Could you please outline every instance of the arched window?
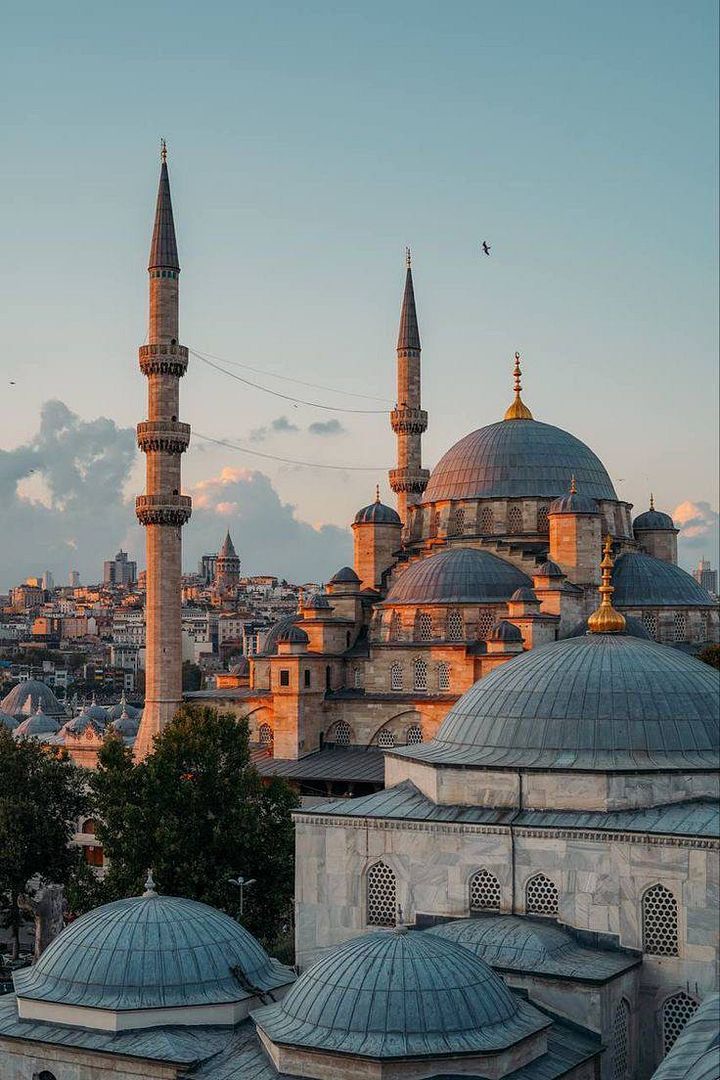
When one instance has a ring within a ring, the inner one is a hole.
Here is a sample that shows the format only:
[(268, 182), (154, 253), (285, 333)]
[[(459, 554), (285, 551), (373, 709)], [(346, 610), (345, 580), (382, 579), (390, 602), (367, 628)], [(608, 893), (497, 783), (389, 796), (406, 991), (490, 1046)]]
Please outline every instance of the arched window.
[(557, 916), (559, 909), (559, 895), (556, 885), (542, 873), (530, 878), (526, 885), (526, 914), (535, 914), (549, 916)]
[(537, 519), (536, 526), (537, 532), (545, 534), (549, 532), (548, 506), (540, 506), (537, 510)]
[(630, 1019), (630, 1008), (626, 999), (622, 998), (618, 1004), (614, 1013), (611, 1049), (611, 1080), (627, 1080), (629, 1067)]
[(653, 640), (658, 640), (658, 629), (657, 616), (655, 612), (647, 611), (642, 613), (642, 624)]
[(84, 821), (81, 827), (80, 831), (82, 834), (94, 836), (96, 835), (96, 822), (94, 818), (89, 818)]
[(272, 748), (274, 741), (273, 731), (270, 725), (265, 722), (258, 727), (258, 740), (261, 746), (268, 748)]
[(51, 1072), (47, 1070), (40, 1070), (42, 1071), (33, 1074), (33, 1080), (56, 1080), (56, 1076)]
[(366, 882), (367, 924), (373, 926), (392, 926), (396, 925), (397, 905), (397, 889), (395, 872), (385, 863), (381, 860), (368, 869)]
[(465, 509), (461, 507), (454, 510), (451, 520), (450, 531), (452, 535), (463, 535), (465, 524)]
[(687, 628), (687, 614), (682, 611), (674, 611), (674, 635), (676, 641), (685, 641), (688, 635)]
[(362, 672), (360, 668), (355, 668), (353, 672), (353, 684), (355, 689), (359, 689), (362, 688)]
[(496, 621), (496, 613), (491, 609), (480, 609), (478, 614), (477, 629), (477, 636), (479, 640), (486, 640), (490, 633)]
[(642, 907), (643, 949), (647, 954), (662, 956), (679, 956), (678, 921), (678, 907), (676, 898), (670, 890), (658, 882), (643, 894)]
[(479, 530), (482, 535), (493, 535), (494, 531), (494, 514), (491, 507), (486, 506), (481, 509), (479, 523)]
[(440, 662), (438, 665), (438, 689), (441, 691), (448, 691), (450, 688), (450, 667), (448, 663), (444, 662)]
[(378, 748), (389, 749), (395, 747), (395, 736), (391, 729), (383, 728), (379, 733), (377, 741)]
[(422, 641), (427, 641), (431, 640), (433, 636), (432, 617), (426, 613), (418, 613), (415, 626), (415, 640)]
[(102, 847), (98, 846), (84, 846), (82, 850), (85, 863), (90, 866), (97, 867), (102, 867), (104, 864), (104, 855)]
[(523, 519), (521, 507), (516, 506), (511, 506), (508, 511), (508, 532), (511, 534), (515, 534), (522, 533), (523, 529)]
[(403, 670), (401, 665), (398, 661), (391, 665), (390, 672), (390, 688), (394, 691), (403, 691)]
[(663, 1004), (662, 1013), (663, 1053), (667, 1055), (688, 1022), (698, 1008), (698, 1002), (684, 991), (680, 991), (665, 1000)]
[(441, 518), (440, 511), (431, 511), (429, 535), (433, 537), (437, 536), (440, 528), (440, 522)]
[(447, 624), (447, 636), (448, 640), (457, 641), (463, 640), (464, 636), (464, 628), (462, 614), (456, 610), (451, 610), (448, 615)]
[(499, 911), (501, 903), (501, 889), (499, 881), (488, 869), (483, 868), (471, 877), (469, 884), (469, 907), (471, 911), (487, 910), (492, 911)]
[(413, 665), (413, 688), (416, 690), (427, 690), (428, 686), (428, 667), (426, 661), (422, 658), (415, 658)]
[(339, 721), (334, 728), (334, 741), (337, 745), (346, 746), (350, 745), (352, 738), (352, 730), (349, 724), (344, 721)]
[(391, 617), (389, 634), (391, 640), (399, 640), (402, 636), (402, 625), (400, 613), (398, 611), (393, 612)]
[(423, 743), (423, 735), (422, 728), (417, 724), (413, 724), (408, 729), (406, 733), (406, 745), (417, 745)]

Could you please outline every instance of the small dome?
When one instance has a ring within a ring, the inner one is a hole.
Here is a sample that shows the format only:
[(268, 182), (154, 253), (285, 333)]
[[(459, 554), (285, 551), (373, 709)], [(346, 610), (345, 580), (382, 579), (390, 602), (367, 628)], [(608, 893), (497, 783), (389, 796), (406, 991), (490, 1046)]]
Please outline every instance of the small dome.
[(93, 699), (90, 705), (85, 707), (91, 718), (105, 725), (108, 720), (108, 709), (102, 706), (98, 705), (93, 696)]
[(510, 598), (511, 602), (533, 603), (538, 604), (540, 603), (536, 594), (532, 588), (528, 587), (522, 587), (515, 591)]
[(386, 597), (386, 604), (470, 603), (506, 601), (518, 587), (531, 586), (531, 580), (512, 564), (487, 551), (470, 548), (453, 547), (413, 563), (398, 575)]
[(298, 621), (300, 617), (299, 615), (291, 615), (281, 619), (272, 626), (267, 635), (260, 655), (267, 656), (275, 655), (277, 652), (277, 644), (280, 636)]
[(717, 768), (720, 763), (719, 672), (683, 652), (624, 634), (591, 634), (554, 642), (525, 652), (475, 683), (449, 711), (434, 739), (422, 745), (394, 750), (393, 754), (436, 763), (483, 767), (522, 767), (551, 769), (685, 771)]
[(119, 717), (111, 721), (109, 725), (109, 729), (124, 738), (132, 738), (136, 737), (139, 730), (140, 722), (140, 716), (130, 716), (126, 711)]
[(361, 580), (352, 568), (346, 565), (336, 572), (330, 580), (330, 584), (359, 584)]
[(303, 602), (302, 607), (309, 610), (331, 610), (331, 604), (326, 594), (322, 592), (317, 592), (308, 599)]
[(600, 511), (597, 502), (593, 499), (583, 494), (575, 492), (566, 494), (554, 500), (548, 509), (548, 514), (587, 514), (598, 515)]
[(618, 557), (615, 562), (612, 581), (615, 589), (612, 602), (616, 607), (714, 607), (714, 601), (708, 592), (689, 574), (678, 566), (639, 552), (626, 552)]
[(366, 524), (389, 525), (401, 527), (402, 523), (400, 517), (394, 509), (378, 501), (377, 501), (359, 510), (355, 516), (354, 521), (355, 524)]
[(127, 702), (124, 691), (118, 703), (106, 709), (108, 721), (120, 719), (124, 713), (133, 718), (138, 718), (141, 714), (142, 710), (134, 707)]
[(185, 898), (151, 895), (120, 900), (90, 911), (66, 927), (51, 943), (34, 965), (15, 972), (13, 978), (18, 999), (29, 999), (91, 1009), (134, 1010), (211, 1005), (248, 998), (248, 984), (265, 992), (294, 980), (292, 972), (271, 958), (249, 932), (222, 911)]
[(583, 443), (571, 434), (551, 425), (528, 419), (517, 419), (510, 421), (501, 421), (470, 433), (453, 446), (441, 459), (433, 471), (423, 498), (424, 503), (448, 499), (503, 498), (557, 498), (567, 491), (571, 476), (575, 474), (580, 490), (593, 499), (618, 500), (609, 475), (596, 455)]
[(60, 730), (60, 735), (66, 735), (77, 736), (85, 733), (88, 728), (92, 728), (97, 735), (102, 736), (106, 726), (106, 717), (102, 721), (96, 718), (92, 712), (92, 707), (84, 706), (78, 715), (67, 721)]
[(556, 578), (565, 577), (564, 573), (558, 564), (550, 560), (546, 560), (533, 571), (533, 576), (544, 578)]
[(41, 706), (44, 713), (48, 715), (64, 715), (63, 707), (54, 694), (46, 684), (38, 680), (30, 679), (18, 683), (5, 697), (0, 703), (0, 710), (17, 717), (31, 715)]
[(489, 640), (493, 641), (511, 643), (522, 643), (523, 640), (521, 632), (518, 627), (506, 620), (499, 620), (493, 627), (490, 635)]
[(15, 729), (18, 725), (19, 721), (13, 716), (0, 710), (0, 726), (4, 727), (10, 730)]
[(406, 932), (380, 931), (357, 937), (325, 954), (301, 976), (281, 1003), (254, 1011), (253, 1019), (272, 1042), (376, 1058), (393, 1059), (414, 1056), (444, 1056), (505, 1049), (547, 1025), (547, 1018), (509, 991), (501, 979), (469, 950), (422, 931), (411, 930)]
[(24, 720), (14, 729), (13, 736), (17, 739), (28, 737), (51, 735), (57, 733), (60, 729), (60, 724), (55, 718), (44, 713), (39, 706), (37, 710), (33, 715), (28, 717)]
[(301, 644), (307, 644), (309, 640), (307, 633), (299, 626), (293, 624), (280, 634), (277, 639), (278, 643)]
[(636, 532), (649, 531), (665, 531), (669, 530), (676, 531), (674, 523), (671, 516), (655, 509), (652, 499), (650, 509), (638, 515), (633, 521), (633, 529)]

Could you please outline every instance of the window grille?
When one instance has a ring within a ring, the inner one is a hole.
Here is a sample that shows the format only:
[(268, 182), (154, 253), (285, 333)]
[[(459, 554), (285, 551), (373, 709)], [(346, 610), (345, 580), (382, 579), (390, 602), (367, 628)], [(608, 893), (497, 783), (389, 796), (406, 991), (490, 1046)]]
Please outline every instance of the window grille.
[(394, 734), (391, 730), (384, 728), (379, 732), (377, 743), (380, 748), (387, 749), (395, 747), (395, 738)]
[(428, 686), (428, 667), (426, 661), (421, 658), (417, 658), (414, 662), (414, 679), (413, 684), (415, 690), (427, 690)]
[(267, 723), (263, 723), (258, 730), (258, 739), (261, 746), (268, 747), (272, 747), (274, 741), (274, 737), (272, 729)]
[(522, 533), (523, 529), (523, 521), (522, 510), (516, 506), (512, 506), (508, 512), (508, 532), (512, 534)]
[(359, 668), (355, 668), (353, 674), (354, 688), (358, 689), (362, 687), (362, 673)]
[(407, 745), (417, 745), (423, 743), (423, 735), (422, 728), (417, 724), (413, 724), (408, 729), (406, 735), (406, 741)]
[(685, 612), (679, 611), (674, 611), (674, 619), (675, 641), (685, 641), (687, 637), (687, 616)]
[(540, 533), (548, 533), (549, 529), (548, 506), (540, 506), (537, 511), (537, 531)]
[(464, 628), (462, 614), (458, 611), (450, 611), (447, 622), (447, 636), (449, 640), (458, 641), (464, 639)]
[(438, 686), (439, 690), (446, 691), (450, 689), (450, 666), (445, 662), (440, 662), (438, 666)]
[(531, 878), (526, 885), (526, 913), (553, 916), (557, 915), (559, 910), (559, 895), (556, 885), (542, 873)]
[(662, 1016), (663, 1040), (663, 1052), (665, 1056), (671, 1049), (684, 1028), (698, 1008), (698, 1002), (682, 990), (666, 999), (663, 1005)]
[(491, 872), (483, 868), (472, 876), (469, 883), (469, 906), (471, 911), (487, 910), (492, 911), (499, 911), (501, 903), (501, 889), (499, 881)]
[(348, 723), (344, 721), (339, 721), (336, 725), (334, 731), (334, 740), (336, 744), (346, 746), (351, 743), (352, 734), (352, 730)]
[(390, 673), (390, 680), (391, 690), (396, 691), (402, 691), (403, 687), (403, 673), (402, 666), (398, 662), (391, 664)]
[(642, 902), (643, 945), (645, 952), (651, 955), (666, 956), (679, 956), (678, 925), (678, 913), (677, 900), (671, 891), (658, 883), (645, 892)]
[(658, 633), (657, 613), (652, 612), (642, 612), (642, 622), (643, 626), (653, 639), (657, 641)]
[(432, 620), (431, 616), (425, 613), (419, 613), (416, 621), (415, 636), (416, 640), (425, 641), (431, 640), (433, 635)]
[(494, 514), (491, 507), (484, 507), (481, 511), (480, 515), (479, 528), (480, 533), (484, 535), (492, 535), (494, 532)]
[(616, 1008), (613, 1021), (611, 1052), (611, 1080), (627, 1080), (628, 1075), (629, 1057), (630, 1008), (626, 999), (622, 998)]
[(289, 670), (285, 669), (281, 669), (279, 675), (280, 675), (279, 682), (280, 686), (284, 687), (288, 687), (290, 684), (290, 674)]
[(453, 535), (463, 535), (465, 524), (465, 509), (462, 507), (456, 509), (453, 513), (451, 530)]
[(478, 614), (477, 635), (479, 640), (485, 640), (491, 632), (496, 620), (495, 612), (491, 609), (481, 609)]
[(396, 925), (397, 897), (396, 876), (390, 867), (381, 861), (371, 866), (367, 874), (367, 924), (374, 926), (392, 926)]
[(402, 635), (401, 631), (402, 627), (401, 618), (399, 612), (395, 611), (391, 616), (390, 629), (390, 638), (393, 640), (401, 639)]

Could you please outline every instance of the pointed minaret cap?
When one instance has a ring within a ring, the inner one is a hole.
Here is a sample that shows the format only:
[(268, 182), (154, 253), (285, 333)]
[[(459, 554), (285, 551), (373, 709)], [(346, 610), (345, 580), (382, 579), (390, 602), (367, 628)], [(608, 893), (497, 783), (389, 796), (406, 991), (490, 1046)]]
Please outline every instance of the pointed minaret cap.
[(410, 249), (406, 247), (406, 279), (401, 311), (397, 348), (398, 351), (411, 350), (420, 350), (421, 346), (414, 293)]
[(612, 549), (612, 537), (608, 534), (605, 541), (603, 559), (601, 563), (602, 575), (602, 583), (599, 589), (601, 600), (600, 607), (589, 616), (587, 624), (589, 632), (596, 634), (603, 633), (622, 633), (626, 631), (626, 618), (612, 606), (611, 598), (615, 590), (612, 584), (612, 570), (613, 566)]
[(148, 269), (167, 269), (180, 270), (173, 217), (167, 161), (167, 148), (164, 140), (162, 140), (161, 167), (154, 226), (151, 245)]
[(152, 870), (148, 869), (146, 882), (145, 883), (145, 890), (142, 894), (142, 898), (149, 898), (158, 896), (155, 886), (155, 883), (153, 877)]
[(504, 415), (504, 421), (512, 420), (525, 419), (532, 420), (533, 416), (530, 410), (523, 402), (521, 398), (521, 371), (520, 362), (521, 358), (519, 352), (515, 352), (514, 383), (515, 399)]
[(228, 530), (222, 545), (218, 553), (218, 558), (237, 558), (237, 554)]

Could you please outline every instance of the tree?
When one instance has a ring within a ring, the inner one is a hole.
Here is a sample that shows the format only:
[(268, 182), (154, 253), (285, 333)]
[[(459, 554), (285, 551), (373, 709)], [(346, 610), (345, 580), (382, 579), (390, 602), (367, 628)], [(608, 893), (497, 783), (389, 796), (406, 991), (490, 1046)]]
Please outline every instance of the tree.
[(720, 645), (716, 644), (711, 644), (704, 647), (697, 655), (699, 660), (715, 668), (720, 670)]
[(19, 933), (24, 916), (17, 906), (20, 894), (34, 892), (33, 885), (52, 882), (66, 885), (76, 874), (81, 852), (69, 845), (79, 817), (86, 811), (88, 801), (84, 773), (71, 762), (65, 753), (53, 755), (32, 739), (15, 740), (7, 729), (0, 728), (0, 899), (0, 914), (4, 926), (12, 931), (14, 957), (19, 953)]
[(140, 893), (149, 867), (162, 893), (185, 896), (213, 905), (237, 917), (240, 913), (240, 895), (229, 879), (240, 874), (257, 882), (246, 892), (242, 922), (257, 936), (271, 941), (290, 910), (293, 888), (293, 828), (290, 812), (298, 800), (286, 783), (275, 778), (265, 783), (250, 762), (247, 721), (200, 705), (184, 705), (155, 742), (155, 751), (139, 764), (134, 764), (129, 750), (116, 736), (107, 738), (100, 752), (98, 768), (90, 780), (98, 823), (97, 834), (110, 864), (103, 882), (107, 900)]

